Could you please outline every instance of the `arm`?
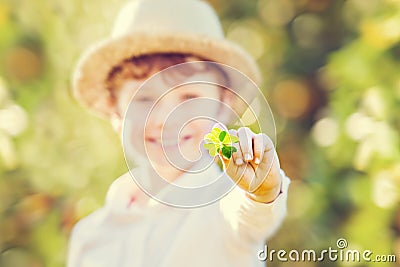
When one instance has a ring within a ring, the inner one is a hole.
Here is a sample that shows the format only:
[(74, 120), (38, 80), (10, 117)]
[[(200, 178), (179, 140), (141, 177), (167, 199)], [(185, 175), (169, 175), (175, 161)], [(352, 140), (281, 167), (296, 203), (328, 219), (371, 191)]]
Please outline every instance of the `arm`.
[(272, 141), (266, 134), (255, 134), (248, 128), (243, 127), (236, 131), (231, 129), (230, 134), (238, 136), (239, 142), (234, 144), (236, 151), (230, 159), (221, 156), (225, 172), (231, 179), (237, 183), (237, 187), (225, 198), (221, 202), (221, 210), (233, 238), (242, 244), (261, 244), (274, 233), (281, 223), (286, 214), (286, 208), (287, 192), (290, 181), (280, 167), (279, 159)]
[(228, 239), (234, 243), (250, 247), (259, 245), (274, 234), (281, 224), (286, 214), (287, 209), (286, 205), (288, 188), (290, 183), (290, 180), (281, 169), (280, 174), (282, 178), (282, 191), (273, 202), (267, 203), (261, 203), (251, 199), (247, 195), (245, 191), (237, 187), (224, 198), (220, 203), (220, 209), (227, 227), (227, 231)]

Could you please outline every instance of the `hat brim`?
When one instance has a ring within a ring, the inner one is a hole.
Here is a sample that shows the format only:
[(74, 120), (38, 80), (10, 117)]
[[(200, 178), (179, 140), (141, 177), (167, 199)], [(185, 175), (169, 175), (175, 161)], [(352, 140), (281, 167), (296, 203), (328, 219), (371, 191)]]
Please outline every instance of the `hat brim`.
[(238, 70), (244, 74), (257, 84), (261, 84), (261, 75), (256, 63), (252, 57), (239, 46), (225, 39), (213, 39), (190, 34), (164, 34), (160, 33), (154, 34), (145, 33), (138, 32), (133, 35), (125, 36), (114, 39), (108, 39), (98, 43), (88, 49), (81, 58), (77, 65), (73, 79), (73, 91), (74, 95), (83, 105), (87, 107), (97, 115), (105, 118), (109, 117), (112, 112), (112, 106), (110, 103), (109, 93), (105, 86), (105, 82), (111, 69), (127, 58), (148, 54), (161, 53), (180, 53), (191, 54), (202, 58), (220, 63), (225, 64)]

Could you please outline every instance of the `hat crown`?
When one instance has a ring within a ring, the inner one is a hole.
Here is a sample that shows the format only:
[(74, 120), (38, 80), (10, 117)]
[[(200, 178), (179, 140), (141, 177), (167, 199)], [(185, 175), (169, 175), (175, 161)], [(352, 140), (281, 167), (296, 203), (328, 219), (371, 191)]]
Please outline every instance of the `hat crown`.
[(139, 32), (154, 33), (178, 33), (202, 35), (209, 37), (220, 39), (224, 38), (224, 33), (216, 13), (206, 2), (198, 0), (135, 0), (127, 3), (121, 10), (115, 22), (111, 37), (118, 38), (127, 35), (131, 35)]

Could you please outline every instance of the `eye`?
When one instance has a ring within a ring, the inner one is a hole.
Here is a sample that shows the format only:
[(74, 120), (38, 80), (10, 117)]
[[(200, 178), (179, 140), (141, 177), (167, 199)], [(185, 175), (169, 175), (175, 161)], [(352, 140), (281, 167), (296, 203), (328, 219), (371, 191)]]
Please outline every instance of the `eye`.
[(181, 100), (187, 100), (196, 98), (200, 97), (199, 95), (190, 93), (186, 93), (188, 94), (184, 94), (181, 98), (183, 99)]
[(141, 96), (134, 99), (134, 100), (138, 102), (149, 102), (153, 101), (153, 98), (148, 96)]

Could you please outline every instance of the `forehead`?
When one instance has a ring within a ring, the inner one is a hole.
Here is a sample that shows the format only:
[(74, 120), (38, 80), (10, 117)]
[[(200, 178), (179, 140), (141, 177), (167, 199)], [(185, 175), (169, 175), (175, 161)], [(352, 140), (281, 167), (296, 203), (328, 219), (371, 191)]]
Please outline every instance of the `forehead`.
[[(178, 73), (170, 72), (164, 72), (158, 75), (153, 76), (146, 80), (138, 80), (130, 79), (123, 82), (117, 95), (118, 101), (128, 98), (129, 99), (135, 94), (147, 94), (158, 95), (160, 96), (169, 91), (176, 88), (180, 90), (174, 90), (172, 91), (195, 90), (204, 90), (205, 85), (209, 84), (208, 88), (217, 91), (218, 89), (218, 85), (224, 86), (222, 83), (218, 73), (214, 70), (206, 70), (208, 71), (198, 72), (188, 77), (183, 76)], [(190, 83), (190, 86), (179, 86), (183, 83)]]

